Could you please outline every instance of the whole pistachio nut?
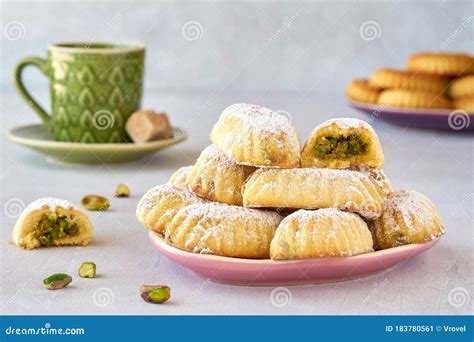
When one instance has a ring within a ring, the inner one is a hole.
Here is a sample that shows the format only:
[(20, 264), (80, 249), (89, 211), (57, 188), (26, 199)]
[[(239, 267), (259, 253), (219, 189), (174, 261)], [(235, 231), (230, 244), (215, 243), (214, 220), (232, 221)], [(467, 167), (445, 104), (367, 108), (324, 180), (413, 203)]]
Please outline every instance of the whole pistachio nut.
[(66, 274), (59, 273), (51, 275), (43, 280), (43, 284), (46, 288), (50, 290), (54, 290), (61, 289), (65, 287), (72, 281), (72, 277)]
[(142, 285), (140, 288), (140, 292), (141, 296), (145, 301), (149, 303), (160, 304), (166, 302), (170, 297), (170, 292), (171, 292), (169, 287), (165, 285)]
[(130, 194), (130, 190), (128, 186), (124, 184), (118, 184), (115, 191), (114, 196), (117, 197), (128, 197)]
[(80, 277), (85, 278), (94, 278), (96, 274), (96, 264), (93, 262), (83, 262), (80, 267), (78, 273)]
[(92, 195), (87, 195), (82, 198), (81, 201), (81, 205), (87, 209), (87, 210), (94, 211), (104, 211), (109, 208), (110, 204), (110, 201), (106, 198), (102, 196), (91, 194)]

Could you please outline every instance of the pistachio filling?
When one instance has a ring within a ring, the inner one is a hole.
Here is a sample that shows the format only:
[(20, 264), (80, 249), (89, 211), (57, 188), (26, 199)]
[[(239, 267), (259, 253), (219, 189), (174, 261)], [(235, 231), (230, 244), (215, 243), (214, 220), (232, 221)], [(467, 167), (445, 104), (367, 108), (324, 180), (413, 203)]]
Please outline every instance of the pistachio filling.
[(69, 217), (65, 216), (59, 216), (55, 213), (46, 213), (41, 219), (37, 227), (36, 232), (39, 242), (40, 240), (41, 245), (48, 246), (55, 240), (77, 235), (79, 231), (77, 224), (72, 221)]
[(318, 158), (326, 158), (330, 157), (341, 158), (345, 158), (365, 153), (367, 149), (367, 144), (363, 142), (357, 134), (353, 134), (348, 136), (328, 136), (319, 138), (315, 148), (316, 154)]

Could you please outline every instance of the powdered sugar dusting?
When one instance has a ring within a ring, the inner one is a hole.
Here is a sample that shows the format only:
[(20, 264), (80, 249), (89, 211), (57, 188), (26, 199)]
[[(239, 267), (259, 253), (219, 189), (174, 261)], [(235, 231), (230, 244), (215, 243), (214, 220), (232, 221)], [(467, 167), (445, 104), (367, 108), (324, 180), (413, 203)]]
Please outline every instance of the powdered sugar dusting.
[(354, 118), (335, 118), (326, 121), (317, 126), (316, 129), (318, 129), (330, 126), (334, 124), (340, 128), (343, 129), (356, 128), (365, 128), (374, 131), (371, 125), (370, 125), (366, 122), (362, 120)]
[[(261, 207), (270, 206), (311, 209), (332, 207), (351, 212), (356, 212), (367, 218), (375, 218), (380, 215), (382, 208), (382, 201), (385, 194), (378, 184), (372, 181), (368, 175), (357, 171), (341, 169), (296, 168), (298, 169), (259, 169), (246, 182), (243, 195), (245, 205), (251, 207)], [(278, 189), (278, 196), (275, 195), (275, 189)], [(300, 197), (295, 196), (300, 193)]]
[(182, 167), (175, 171), (170, 178), (169, 183), (174, 186), (179, 187), (185, 187), (187, 182), (187, 178), (191, 172), (193, 168), (193, 165), (188, 166)]
[(348, 256), (368, 252), (373, 250), (372, 238), (370, 233), (366, 224), (358, 215), (331, 208), (326, 209), (310, 210), (300, 210), (288, 216), (283, 220), (278, 229), (274, 240), (272, 243), (272, 253), (282, 259), (289, 258)]
[(319, 220), (320, 219), (334, 218), (335, 219), (349, 219), (354, 218), (358, 219), (359, 218), (355, 213), (345, 212), (335, 208), (322, 208), (324, 209), (313, 210), (309, 210), (301, 209), (287, 216), (287, 219), (293, 218), (298, 220), (298, 221), (303, 223), (307, 223), (315, 219)]
[(379, 186), (382, 188), (385, 193), (386, 194), (390, 194), (388, 193), (392, 192), (392, 187), (390, 182), (388, 178), (385, 174), (382, 169), (375, 169), (369, 168), (363, 165), (358, 165), (357, 167), (353, 168), (356, 172), (357, 171), (367, 174), (372, 180), (374, 182)]
[(72, 209), (79, 210), (77, 206), (74, 205), (74, 204), (67, 200), (49, 197), (45, 198), (41, 198), (33, 202), (27, 206), (24, 210), (22, 215), (24, 215), (32, 211), (40, 209), (46, 206), (50, 208), (50, 210), (55, 211), (57, 207), (61, 207), (65, 209)]
[(137, 211), (147, 208), (151, 208), (156, 207), (157, 203), (155, 199), (156, 196), (162, 196), (166, 197), (177, 196), (181, 198), (187, 202), (195, 202), (200, 203), (205, 201), (187, 189), (175, 187), (168, 183), (164, 184), (158, 185), (150, 189), (142, 198), (139, 202), (137, 206)]
[(245, 125), (249, 129), (253, 129), (264, 132), (289, 132), (292, 126), (288, 118), (263, 106), (243, 103), (237, 103), (239, 104), (234, 104), (224, 109), (222, 115), (233, 115), (242, 119)]
[(211, 132), (211, 139), (226, 155), (240, 163), (255, 166), (278, 167), (297, 167), (300, 163), (300, 139), (295, 128), (287, 117), (262, 106), (241, 103), (228, 106), (222, 113), (218, 121), (214, 126)]
[(178, 246), (197, 253), (214, 254), (238, 257), (257, 258), (264, 258), (268, 257), (270, 244), (276, 230), (283, 217), (273, 212), (211, 202), (203, 204), (193, 204), (180, 209), (166, 231), (165, 239)]
[[(384, 202), (384, 210), (391, 212), (395, 211), (400, 213), (403, 218), (405, 224), (411, 231), (415, 231), (416, 229), (413, 218), (416, 217), (416, 220), (422, 222), (430, 222), (433, 215), (433, 211), (436, 210), (434, 206), (426, 196), (416, 191), (401, 189), (403, 190), (398, 190), (389, 195), (387, 199)], [(393, 223), (393, 227), (399, 226), (394, 221)]]
[(251, 173), (255, 171), (254, 167), (238, 164), (224, 153), (218, 150), (216, 145), (212, 144), (204, 149), (198, 159), (187, 181), (187, 186), (199, 195), (203, 197), (223, 203), (241, 205), (242, 201), (241, 189), (246, 179)]
[(209, 202), (204, 204), (195, 204), (185, 207), (188, 217), (198, 217), (202, 216), (215, 218), (218, 219), (224, 219), (233, 221), (239, 219), (254, 218), (268, 224), (273, 224), (277, 225), (283, 218), (277, 213), (271, 211), (247, 208), (239, 206), (225, 204), (213, 202)]
[[(316, 168), (299, 168), (295, 169), (267, 169), (257, 172), (265, 172), (277, 174), (294, 173), (300, 176), (308, 177), (313, 176), (323, 177), (328, 180), (333, 179), (343, 179), (355, 181), (356, 180), (364, 179), (370, 182), (370, 180), (367, 174), (353, 170), (345, 169)], [(291, 183), (287, 185), (291, 188)]]
[(217, 148), (215, 144), (211, 144), (202, 151), (200, 156), (198, 160), (206, 160), (207, 162), (211, 162), (219, 168), (235, 168), (239, 166), (235, 161), (219, 150)]

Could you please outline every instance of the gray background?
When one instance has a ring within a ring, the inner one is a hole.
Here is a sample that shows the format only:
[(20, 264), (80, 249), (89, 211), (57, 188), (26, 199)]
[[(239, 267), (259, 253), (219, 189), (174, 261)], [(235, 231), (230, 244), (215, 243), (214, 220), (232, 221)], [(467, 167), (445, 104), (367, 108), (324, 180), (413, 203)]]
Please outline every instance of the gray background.
[[(174, 124), (188, 130), (189, 140), (141, 161), (120, 165), (72, 166), (49, 163), (44, 156), (0, 139), (1, 151), (0, 312), (13, 314), (351, 314), (472, 314), (474, 281), (473, 266), (473, 240), (474, 160), (472, 135), (413, 129), (391, 125), (377, 118), (371, 122), (380, 138), (386, 159), (384, 169), (395, 188), (410, 188), (424, 193), (436, 204), (445, 223), (446, 233), (435, 247), (425, 253), (371, 277), (341, 283), (288, 287), (292, 299), (280, 307), (272, 303), (273, 287), (237, 287), (210, 283), (161, 256), (148, 241), (147, 232), (136, 220), (134, 210), (139, 198), (152, 186), (165, 182), (178, 167), (191, 164), (209, 142), (208, 135), (222, 109), (235, 102), (256, 103), (288, 112), (303, 141), (316, 125), (329, 118), (344, 116), (368, 118), (346, 106), (342, 89), (351, 77), (368, 75), (375, 67), (402, 66), (409, 53), (426, 49), (467, 50), (472, 47), (473, 2), (349, 2), (247, 3), (206, 1), (200, 2), (27, 3), (2, 3), (2, 49), (0, 114), (3, 131), (40, 120), (13, 90), (10, 81), (10, 69), (19, 58), (33, 54), (44, 55), (47, 43), (64, 40), (114, 39), (143, 41), (148, 48), (144, 107), (167, 110)], [(77, 203), (85, 193), (109, 194), (118, 182), (128, 183), (134, 195), (127, 199), (113, 200), (110, 210), (91, 217), (95, 227), (93, 244), (85, 248), (45, 248), (33, 251), (23, 251), (10, 244), (11, 230), (22, 207), (40, 197), (51, 196), (68, 199)], [(91, 259), (98, 265), (99, 278), (89, 280), (77, 279), (64, 291), (48, 291), (42, 288), (41, 280), (55, 271), (76, 274), (78, 264)], [(139, 285), (147, 283), (163, 283), (172, 287), (172, 300), (165, 305), (155, 306), (143, 302), (138, 294)], [(41, 100), (48, 101), (46, 82), (36, 70), (27, 72), (28, 82)], [(189, 21), (198, 21), (203, 28), (200, 39), (189, 41), (182, 36), (182, 26)], [(375, 21), (381, 28), (374, 40), (359, 33), (360, 26), (367, 21)]]
[[(153, 2), (149, 1), (77, 2), (6, 2), (2, 4), (2, 29), (7, 30), (7, 24), (16, 23), (17, 31), (11, 31), (10, 37), (3, 35), (1, 52), (2, 64), (1, 87), (11, 87), (10, 72), (17, 61), (23, 57), (31, 55), (45, 56), (47, 44), (56, 42), (75, 40), (131, 40), (144, 42), (148, 48), (147, 58), (146, 89), (163, 91), (178, 90), (229, 91), (280, 91), (341, 92), (350, 78), (366, 76), (376, 68), (387, 66), (403, 67), (407, 56), (416, 51), (425, 50), (472, 50), (474, 10), (472, 0), (459, 1), (329, 1), (318, 2), (298, 1), (276, 2), (202, 1)], [(182, 33), (183, 26), (190, 21), (199, 22), (197, 39), (188, 42)], [(375, 40), (364, 40), (360, 34), (360, 26), (367, 22), (375, 22)], [(31, 86), (47, 84), (37, 71), (31, 71), (27, 77)]]

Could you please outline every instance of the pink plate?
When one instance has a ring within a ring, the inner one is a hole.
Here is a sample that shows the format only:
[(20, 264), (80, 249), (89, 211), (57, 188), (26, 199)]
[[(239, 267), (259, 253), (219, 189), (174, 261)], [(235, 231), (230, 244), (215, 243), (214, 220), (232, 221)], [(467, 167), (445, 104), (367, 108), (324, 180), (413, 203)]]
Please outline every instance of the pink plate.
[(205, 278), (218, 283), (235, 285), (262, 286), (292, 285), (313, 284), (344, 281), (368, 276), (384, 270), (402, 261), (424, 252), (436, 244), (439, 238), (423, 244), (412, 244), (350, 257), (310, 259), (281, 261), (235, 258), (193, 253), (179, 249), (167, 244), (157, 233), (149, 232), (149, 238), (160, 253), (177, 263)]

